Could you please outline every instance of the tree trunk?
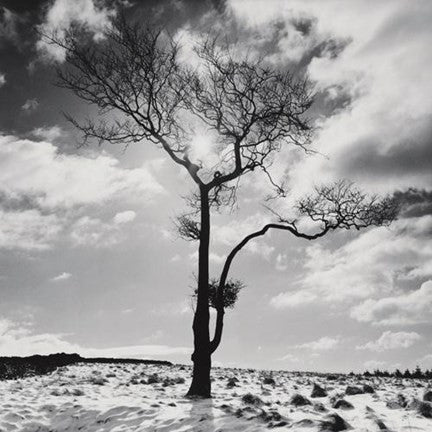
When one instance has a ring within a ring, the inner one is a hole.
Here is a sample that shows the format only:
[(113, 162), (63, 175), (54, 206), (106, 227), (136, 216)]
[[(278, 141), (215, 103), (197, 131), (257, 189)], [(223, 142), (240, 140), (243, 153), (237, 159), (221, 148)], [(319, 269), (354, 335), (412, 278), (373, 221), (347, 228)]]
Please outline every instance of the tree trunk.
[(215, 331), (213, 339), (210, 344), (211, 354), (215, 352), (219, 345), (221, 341), (223, 328), (224, 316), (224, 310), (223, 306), (217, 309), (216, 325), (215, 326)]
[(223, 329), (224, 317), (225, 312), (224, 309), (224, 291), (228, 276), (231, 264), (234, 258), (248, 240), (244, 240), (239, 244), (231, 251), (226, 260), (222, 271), (217, 292), (217, 313), (215, 331), (214, 336), (210, 344), (211, 354), (213, 354), (219, 346), (221, 341)]
[(192, 382), (187, 395), (207, 398), (211, 397), (211, 384), (210, 380), (211, 360), (209, 325), (209, 247), (210, 225), (210, 217), (208, 192), (203, 186), (200, 191), (201, 197), (201, 226), (198, 261), (198, 288), (196, 309), (193, 323), (194, 345), (194, 353), (192, 354), (193, 368)]

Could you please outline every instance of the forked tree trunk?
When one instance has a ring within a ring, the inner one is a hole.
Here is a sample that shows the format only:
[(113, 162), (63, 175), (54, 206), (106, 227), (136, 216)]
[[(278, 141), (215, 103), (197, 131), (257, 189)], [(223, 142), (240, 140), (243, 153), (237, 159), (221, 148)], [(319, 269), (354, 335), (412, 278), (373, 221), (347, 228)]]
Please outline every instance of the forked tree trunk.
[(208, 192), (205, 188), (201, 188), (201, 229), (199, 246), (198, 265), (198, 284), (197, 303), (193, 323), (194, 345), (194, 351), (192, 355), (193, 367), (192, 383), (187, 395), (207, 398), (211, 397), (211, 383), (210, 379), (211, 361), (211, 356), (209, 326), (209, 251), (210, 219)]
[(249, 236), (244, 239), (231, 251), (226, 260), (222, 271), (217, 292), (217, 313), (215, 331), (214, 336), (210, 344), (211, 353), (215, 352), (219, 346), (221, 341), (223, 329), (225, 311), (224, 310), (224, 293), (225, 287), (228, 277), (229, 270), (233, 260), (236, 255), (244, 246), (249, 240)]

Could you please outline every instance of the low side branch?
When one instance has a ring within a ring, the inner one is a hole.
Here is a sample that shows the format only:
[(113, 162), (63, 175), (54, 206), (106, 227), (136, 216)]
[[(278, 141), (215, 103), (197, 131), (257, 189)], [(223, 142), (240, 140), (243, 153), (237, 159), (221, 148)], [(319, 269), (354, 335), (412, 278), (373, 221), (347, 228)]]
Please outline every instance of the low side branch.
[(299, 214), (321, 224), (321, 230), (313, 234), (301, 233), (297, 228), (296, 221), (291, 221), (273, 212), (279, 219), (278, 223), (269, 223), (259, 230), (248, 235), (232, 249), (225, 262), (221, 275), (218, 288), (216, 309), (217, 313), (215, 332), (211, 345), (212, 354), (217, 348), (221, 340), (223, 326), (224, 306), (223, 301), (225, 288), (230, 268), (235, 257), (250, 240), (264, 235), (271, 229), (287, 231), (297, 237), (311, 241), (324, 236), (330, 231), (338, 229), (354, 229), (358, 230), (371, 226), (384, 226), (390, 224), (396, 217), (399, 209), (397, 203), (394, 199), (387, 197), (380, 199), (376, 196), (369, 197), (347, 181), (339, 181), (329, 186), (325, 186), (315, 189), (315, 194), (304, 198), (297, 203), (297, 210)]
[(250, 241), (255, 238), (263, 236), (271, 229), (274, 229), (288, 231), (297, 237), (309, 240), (313, 240), (323, 236), (329, 231), (337, 228), (337, 226), (328, 225), (320, 232), (313, 234), (308, 234), (297, 231), (293, 226), (273, 223), (271, 223), (266, 225), (260, 230), (248, 235), (239, 243), (235, 246), (226, 259), (220, 278), (217, 297), (217, 314), (214, 338), (211, 342), (211, 353), (215, 352), (219, 345), (222, 337), (224, 309), (223, 302), (224, 289), (231, 265), (235, 257), (246, 245)]

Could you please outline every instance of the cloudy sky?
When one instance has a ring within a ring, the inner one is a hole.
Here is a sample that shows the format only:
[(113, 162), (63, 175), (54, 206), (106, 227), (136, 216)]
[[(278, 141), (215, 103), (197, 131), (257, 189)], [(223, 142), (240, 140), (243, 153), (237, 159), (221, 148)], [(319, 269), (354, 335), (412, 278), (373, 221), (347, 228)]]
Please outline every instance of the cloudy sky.
[[(374, 228), (361, 232), (339, 232), (311, 244), (276, 232), (251, 244), (236, 261), (232, 274), (246, 283), (236, 309), (227, 313), (224, 340), (214, 359), (217, 365), (291, 369), (345, 371), (379, 367), (432, 367), (432, 51), (432, 3), (427, 0), (322, 0), (132, 1), (0, 0), (0, 352), (1, 356), (66, 351), (87, 355), (144, 356), (188, 363), (192, 344), (191, 324), (192, 318), (191, 295), (196, 267), (196, 245), (177, 238), (172, 221), (184, 208), (182, 197), (193, 189), (189, 180), (161, 151), (145, 141), (130, 147), (95, 145), (77, 148), (79, 134), (63, 119), (62, 110), (80, 118), (95, 112), (66, 91), (54, 86), (54, 68), (62, 65), (63, 55), (42, 42), (35, 29), (64, 31), (77, 22), (98, 37), (121, 5), (130, 14), (168, 27), (169, 31), (183, 42), (186, 52), (198, 35), (211, 29), (227, 35), (245, 49), (265, 53), (271, 63), (308, 74), (319, 97), (311, 112), (316, 129), (313, 146), (319, 153), (311, 157), (292, 151), (275, 161), (275, 169), (287, 174), (292, 198), (308, 192), (312, 186), (344, 177), (372, 192), (395, 194), (403, 204), (402, 216), (389, 228)], [(271, 219), (258, 200), (265, 182), (246, 178), (239, 193), (237, 211), (213, 216), (211, 272), (217, 277), (225, 255), (240, 237)]]

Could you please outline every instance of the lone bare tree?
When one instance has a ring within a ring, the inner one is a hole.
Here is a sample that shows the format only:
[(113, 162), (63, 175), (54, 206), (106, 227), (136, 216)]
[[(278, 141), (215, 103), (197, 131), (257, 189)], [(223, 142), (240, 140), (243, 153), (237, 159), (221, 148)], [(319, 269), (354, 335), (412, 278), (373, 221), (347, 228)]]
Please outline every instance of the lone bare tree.
[[(311, 126), (305, 115), (313, 100), (307, 80), (294, 78), (289, 72), (269, 66), (263, 58), (255, 59), (233, 55), (229, 50), (221, 50), (213, 38), (196, 47), (200, 65), (193, 68), (181, 61), (178, 45), (162, 31), (117, 19), (105, 32), (104, 38), (96, 43), (81, 32), (70, 32), (64, 37), (47, 36), (47, 41), (66, 51), (66, 65), (58, 69), (59, 85), (72, 91), (83, 100), (99, 108), (99, 120), (80, 121), (69, 118), (83, 133), (84, 138), (126, 145), (137, 142), (151, 142), (163, 149), (172, 161), (185, 169), (196, 186), (196, 191), (189, 201), (196, 215), (184, 215), (178, 218), (179, 233), (185, 238), (198, 241), (198, 263), (196, 307), (193, 322), (194, 345), (192, 381), (188, 395), (206, 397), (211, 395), (210, 372), (212, 354), (220, 344), (222, 334), (224, 310), (235, 302), (241, 283), (228, 279), (229, 271), (234, 258), (249, 241), (265, 234), (270, 230), (280, 230), (308, 240), (316, 239), (337, 228), (346, 229), (388, 224), (394, 216), (394, 207), (390, 201), (367, 197), (345, 181), (317, 189), (316, 194), (300, 201), (297, 206), (299, 216), (307, 216), (318, 223), (317, 232), (309, 234), (298, 229), (298, 221), (277, 215), (277, 221), (266, 225), (245, 237), (228, 255), (219, 280), (210, 279), (209, 268), (210, 217), (212, 209), (232, 204), (240, 178), (254, 171), (261, 171), (278, 195), (284, 195), (284, 187), (271, 176), (270, 167), (275, 156), (284, 146), (295, 146), (307, 152), (311, 139)], [(192, 156), (191, 149), (192, 133), (186, 125), (190, 117), (197, 119), (219, 137), (213, 150), (218, 157), (218, 164), (209, 167)], [(209, 305), (218, 309), (214, 336), (210, 338)]]

